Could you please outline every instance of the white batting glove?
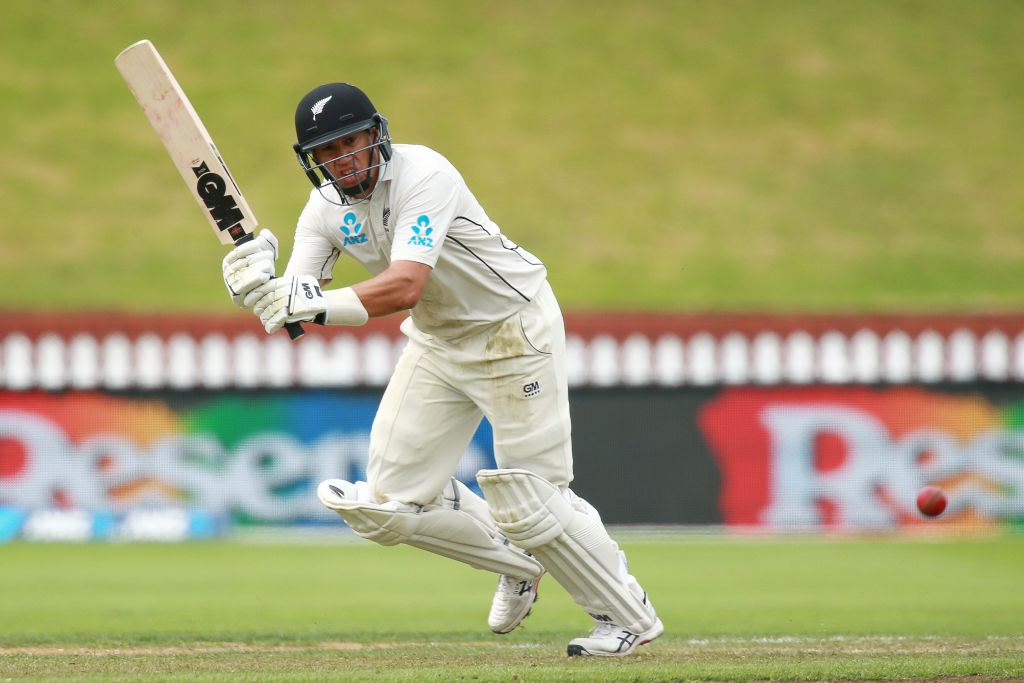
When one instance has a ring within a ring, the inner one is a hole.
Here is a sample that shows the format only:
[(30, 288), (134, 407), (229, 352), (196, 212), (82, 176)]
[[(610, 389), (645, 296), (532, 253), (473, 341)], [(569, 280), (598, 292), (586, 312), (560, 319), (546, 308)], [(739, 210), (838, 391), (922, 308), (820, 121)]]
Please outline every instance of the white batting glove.
[(252, 306), (255, 314), (260, 317), (267, 333), (271, 334), (281, 329), (287, 323), (312, 321), (317, 316), (326, 312), (327, 302), (318, 280), (310, 275), (297, 275), (272, 279), (250, 291), (243, 301), (244, 307)]
[(245, 304), (246, 295), (258, 286), (267, 282), (275, 275), (275, 264), (278, 254), (278, 240), (269, 229), (262, 229), (256, 238), (236, 247), (226, 255), (222, 262), (224, 281), (233, 303), (241, 308), (248, 308)]

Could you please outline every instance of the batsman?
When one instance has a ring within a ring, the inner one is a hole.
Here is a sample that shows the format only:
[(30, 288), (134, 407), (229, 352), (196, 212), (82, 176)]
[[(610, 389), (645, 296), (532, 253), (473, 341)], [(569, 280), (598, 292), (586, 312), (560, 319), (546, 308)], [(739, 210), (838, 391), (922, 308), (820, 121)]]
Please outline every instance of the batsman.
[[(573, 469), (563, 319), (541, 260), (502, 234), (471, 192), (459, 172), (442, 155), (424, 146), (392, 143), (387, 122), (363, 91), (348, 83), (331, 83), (314, 88), (297, 104), (295, 153), (313, 188), (296, 226), (293, 252), (281, 277), (275, 277), (278, 241), (268, 229), (229, 253), (222, 262), (224, 279), (233, 302), (258, 314), (268, 334), (294, 322), (362, 326), (369, 318), (410, 311), (400, 328), (409, 339), (384, 393), (372, 426), (365, 483), (331, 479), (318, 485), (318, 498), (361, 536), (383, 545), (407, 544), (500, 575), (487, 623), (499, 635), (514, 630), (532, 610), (542, 575), (549, 573), (596, 622), (589, 634), (569, 641), (569, 656), (626, 655), (660, 635), (664, 628), (644, 590), (628, 569), (625, 556), (607, 532), (596, 509), (572, 491)], [(483, 417), (492, 423), (496, 469), (477, 472), (482, 498), (452, 476)], [(329, 289), (333, 267), (343, 252), (363, 265), (371, 277), (349, 286)]]

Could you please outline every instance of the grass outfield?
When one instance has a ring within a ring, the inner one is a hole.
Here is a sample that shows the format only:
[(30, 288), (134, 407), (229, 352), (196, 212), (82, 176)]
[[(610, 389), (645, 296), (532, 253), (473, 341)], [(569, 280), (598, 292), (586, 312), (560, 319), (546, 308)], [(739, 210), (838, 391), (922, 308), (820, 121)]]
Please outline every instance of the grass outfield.
[(0, 624), (0, 680), (105, 680), (276, 681), (360, 680), (373, 681), (654, 681), (744, 679), (918, 679), (960, 676), (995, 678), (1024, 677), (1024, 595), (1020, 580), (1024, 538), (973, 540), (624, 538), (634, 572), (653, 596), (667, 633), (628, 659), (570, 660), (563, 655), (566, 641), (588, 629), (589, 621), (551, 578), (545, 579), (537, 607), (523, 628), (501, 638), (487, 631), (485, 619), (493, 584), (492, 576), (406, 547), (383, 548), (361, 541), (337, 544), (38, 545), (18, 543), (0, 547), (3, 588)]

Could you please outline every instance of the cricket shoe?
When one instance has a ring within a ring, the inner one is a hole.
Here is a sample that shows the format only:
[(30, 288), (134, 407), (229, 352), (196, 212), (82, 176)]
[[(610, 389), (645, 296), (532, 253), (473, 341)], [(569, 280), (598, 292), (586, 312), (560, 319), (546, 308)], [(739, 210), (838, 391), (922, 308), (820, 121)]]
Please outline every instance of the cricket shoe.
[(567, 650), (567, 656), (621, 656), (630, 654), (637, 647), (648, 643), (662, 634), (664, 629), (661, 620), (655, 616), (655, 622), (649, 629), (641, 633), (635, 633), (612, 623), (598, 622), (588, 636), (574, 639), (569, 643)]
[(505, 575), (500, 575), (488, 619), (488, 625), (494, 633), (503, 634), (511, 632), (530, 614), (533, 604), (537, 599), (539, 583), (543, 574), (539, 578), (522, 580)]

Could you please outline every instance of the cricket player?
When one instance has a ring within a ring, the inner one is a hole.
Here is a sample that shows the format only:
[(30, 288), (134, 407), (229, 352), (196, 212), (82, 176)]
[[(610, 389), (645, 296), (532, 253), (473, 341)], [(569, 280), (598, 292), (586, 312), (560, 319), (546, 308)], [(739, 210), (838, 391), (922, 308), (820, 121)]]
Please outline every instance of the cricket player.
[[(568, 643), (568, 655), (625, 655), (663, 633), (662, 623), (594, 508), (569, 488), (573, 475), (563, 319), (541, 260), (500, 233), (451, 163), (428, 147), (392, 143), (387, 121), (359, 88), (333, 82), (311, 90), (297, 105), (295, 153), (314, 187), (297, 223), (293, 252), (282, 277), (274, 278), (278, 242), (269, 230), (229, 253), (222, 264), (225, 282), (234, 303), (254, 310), (270, 334), (291, 322), (362, 326), (369, 318), (410, 311), (400, 328), (409, 340), (383, 396), (371, 430), (365, 483), (328, 479), (317, 488), (321, 502), (338, 513), (357, 534), (383, 545), (408, 544), (500, 575), (487, 623), (495, 633), (510, 633), (531, 611), (542, 575), (548, 572), (596, 622), (593, 631)], [(493, 425), (496, 469), (478, 472), (483, 499), (452, 476), (483, 416)], [(372, 276), (350, 286), (328, 289), (334, 265), (342, 252), (362, 263)]]

